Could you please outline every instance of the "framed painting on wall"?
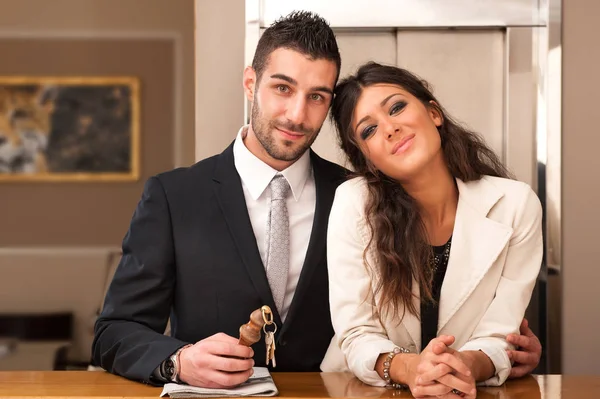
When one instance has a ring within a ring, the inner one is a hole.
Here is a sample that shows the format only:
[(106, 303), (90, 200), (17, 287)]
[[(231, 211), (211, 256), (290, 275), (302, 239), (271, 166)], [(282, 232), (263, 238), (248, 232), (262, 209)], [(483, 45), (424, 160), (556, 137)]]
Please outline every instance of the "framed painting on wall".
[(139, 179), (140, 169), (140, 79), (133, 77), (66, 77), (0, 76), (0, 181), (134, 181)]

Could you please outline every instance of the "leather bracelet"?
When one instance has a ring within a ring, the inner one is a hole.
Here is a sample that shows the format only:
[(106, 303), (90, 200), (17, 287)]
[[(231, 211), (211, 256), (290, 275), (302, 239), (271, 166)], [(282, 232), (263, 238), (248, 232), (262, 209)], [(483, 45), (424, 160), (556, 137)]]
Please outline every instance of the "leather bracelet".
[(388, 354), (383, 364), (384, 366), (383, 371), (384, 379), (386, 382), (386, 388), (401, 389), (409, 389), (408, 385), (404, 384), (397, 383), (392, 381), (390, 374), (390, 370), (392, 361), (395, 356), (400, 353), (410, 353), (410, 351), (402, 347), (395, 347), (392, 352), (388, 353)]

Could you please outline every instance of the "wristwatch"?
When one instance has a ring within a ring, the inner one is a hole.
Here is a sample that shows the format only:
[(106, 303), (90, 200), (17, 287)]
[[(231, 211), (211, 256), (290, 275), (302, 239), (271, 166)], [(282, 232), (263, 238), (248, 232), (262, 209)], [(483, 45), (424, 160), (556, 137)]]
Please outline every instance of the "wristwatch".
[(182, 381), (179, 379), (180, 371), (180, 361), (179, 356), (182, 350), (193, 345), (187, 345), (179, 349), (162, 363), (161, 368), (161, 375), (169, 381), (176, 383), (180, 383)]

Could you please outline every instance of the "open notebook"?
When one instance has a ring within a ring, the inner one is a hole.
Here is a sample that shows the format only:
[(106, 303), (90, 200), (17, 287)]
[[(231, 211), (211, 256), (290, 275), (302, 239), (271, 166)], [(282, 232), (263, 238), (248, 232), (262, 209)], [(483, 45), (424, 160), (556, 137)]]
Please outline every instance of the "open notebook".
[(228, 389), (222, 389), (202, 388), (181, 384), (169, 383), (165, 385), (160, 396), (163, 397), (168, 395), (171, 398), (199, 398), (222, 397), (246, 397), (259, 396), (264, 397), (273, 396), (277, 396), (279, 393), (267, 368), (263, 367), (254, 367), (254, 374), (250, 377), (248, 381), (234, 388)]

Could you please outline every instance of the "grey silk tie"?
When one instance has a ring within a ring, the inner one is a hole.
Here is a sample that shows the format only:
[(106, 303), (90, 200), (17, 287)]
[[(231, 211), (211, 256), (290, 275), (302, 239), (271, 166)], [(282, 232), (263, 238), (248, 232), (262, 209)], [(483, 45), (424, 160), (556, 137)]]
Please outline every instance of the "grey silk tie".
[(281, 314), (285, 295), (289, 265), (290, 246), (289, 241), (289, 217), (286, 202), (290, 187), (285, 177), (281, 174), (277, 174), (270, 183), (271, 191), (271, 202), (268, 220), (267, 231), (267, 277), (277, 309)]

